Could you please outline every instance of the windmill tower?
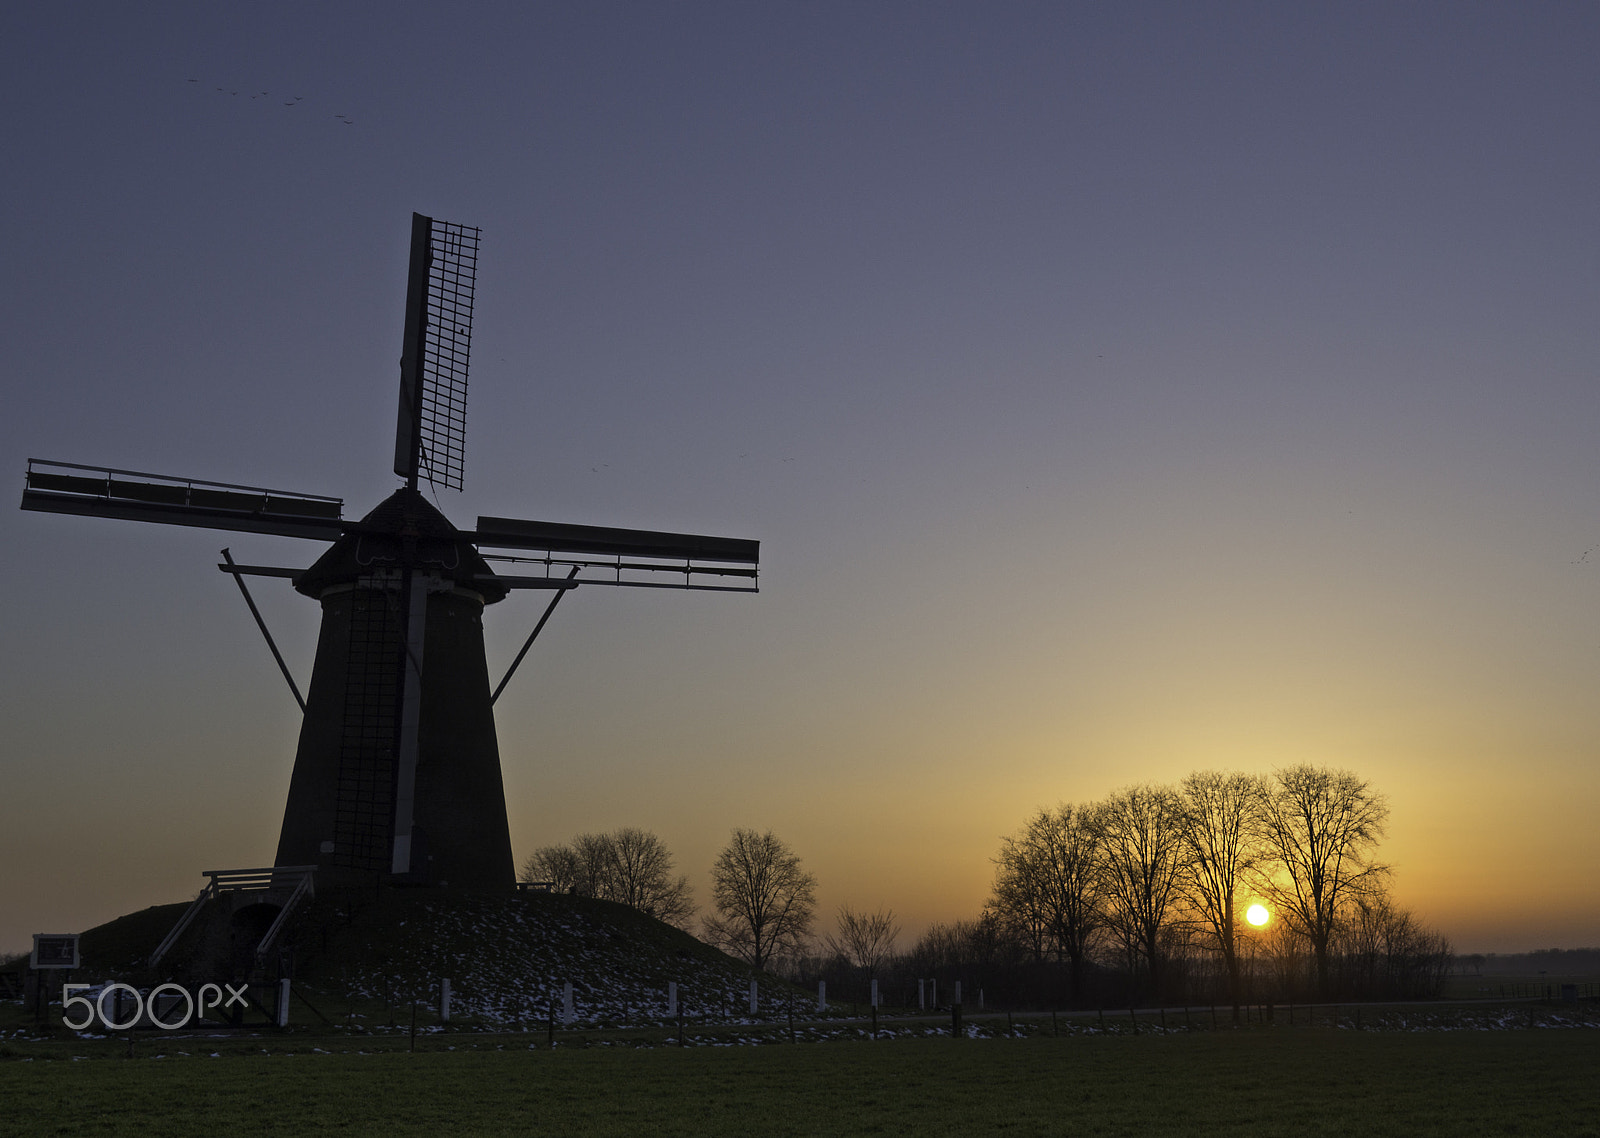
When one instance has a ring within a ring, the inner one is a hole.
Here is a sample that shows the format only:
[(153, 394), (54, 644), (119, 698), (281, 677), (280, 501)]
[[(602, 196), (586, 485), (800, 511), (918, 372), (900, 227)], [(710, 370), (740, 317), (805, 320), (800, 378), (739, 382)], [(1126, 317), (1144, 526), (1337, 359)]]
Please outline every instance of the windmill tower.
[[(226, 549), (220, 569), (233, 575), (304, 712), (275, 865), (317, 867), (320, 882), (351, 884), (385, 881), (509, 889), (514, 873), (492, 705), (562, 596), (583, 584), (756, 592), (757, 541), (479, 516), (474, 530), (459, 530), (419, 492), (419, 483), (462, 489), (466, 393), (479, 230), (413, 214), (394, 470), (405, 483), (359, 520), (344, 519), (342, 499), (30, 459), (21, 508), (329, 541), (327, 550), (306, 569), (236, 565)], [(309, 692), (303, 701), (244, 584), (247, 576), (287, 578), (298, 592), (321, 603), (322, 620)], [(482, 632), (482, 611), (517, 589), (546, 590), (552, 599), (504, 679), (491, 691)]]

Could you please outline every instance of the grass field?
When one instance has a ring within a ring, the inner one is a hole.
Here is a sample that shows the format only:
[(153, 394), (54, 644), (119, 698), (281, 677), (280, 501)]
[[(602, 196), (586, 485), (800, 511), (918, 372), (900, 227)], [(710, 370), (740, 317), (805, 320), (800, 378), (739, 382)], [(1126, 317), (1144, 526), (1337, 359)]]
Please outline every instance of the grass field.
[(435, 1036), (419, 1049), (356, 1054), (357, 1040), (260, 1040), (171, 1037), (140, 1047), (133, 1061), (110, 1039), (97, 1046), (8, 1047), (0, 1066), (0, 1135), (46, 1135), (551, 1134), (773, 1135), (942, 1134), (1600, 1135), (1600, 1029), (1409, 1032), (1265, 1029), (1237, 1031), (1015, 1039), (924, 1039), (787, 1046), (536, 1049), (509, 1038), (494, 1042)]

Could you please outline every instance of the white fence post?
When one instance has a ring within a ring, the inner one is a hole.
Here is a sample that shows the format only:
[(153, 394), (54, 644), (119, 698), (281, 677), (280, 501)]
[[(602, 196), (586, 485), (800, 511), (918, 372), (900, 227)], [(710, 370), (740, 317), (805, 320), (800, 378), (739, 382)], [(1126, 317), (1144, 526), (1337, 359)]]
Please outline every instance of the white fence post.
[(451, 997), (452, 993), (451, 982), (448, 977), (441, 980), (440, 1015), (442, 1023), (448, 1023), (450, 1019), (451, 1007)]
[(954, 983), (953, 1003), (959, 1005), (962, 1001), (962, 989), (960, 980), (956, 980)]
[[(281, 1028), (287, 1026), (289, 1010), (290, 990), (290, 981), (286, 978), (279, 980), (279, 989), (276, 1013), (276, 1025)], [(120, 997), (120, 990), (117, 995)]]
[(819, 1013), (826, 1013), (826, 982), (819, 979), (818, 984), (817, 1009)]
[(564, 1025), (570, 1025), (575, 1018), (574, 1007), (573, 984), (568, 981), (563, 983), (563, 1003), (562, 1016)]
[(931, 1006), (936, 1010), (938, 1006), (937, 989), (937, 979), (934, 978), (929, 981), (930, 986)]
[(919, 1012), (925, 1010), (925, 980), (919, 978), (917, 993), (917, 1004)]
[(759, 1007), (758, 998), (758, 980), (751, 979), (749, 989), (749, 1011), (751, 1016), (757, 1016)]
[(678, 1012), (678, 984), (674, 981), (669, 981), (667, 988), (667, 1014), (668, 1018), (675, 1018)]

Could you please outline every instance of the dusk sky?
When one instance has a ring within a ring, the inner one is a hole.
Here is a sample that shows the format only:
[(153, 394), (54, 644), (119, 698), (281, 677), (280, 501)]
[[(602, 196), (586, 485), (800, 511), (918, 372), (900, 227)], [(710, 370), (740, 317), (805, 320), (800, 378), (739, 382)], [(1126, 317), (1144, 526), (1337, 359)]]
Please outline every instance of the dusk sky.
[[(1600, 944), (1600, 138), (1600, 6), (1592, 3), (33, 4), (1, 14), (5, 174), (0, 546), (0, 952), (197, 892), (203, 871), (271, 863), (293, 760), (299, 714), (220, 559), (303, 567), (325, 547), (306, 541), (18, 511), (29, 456), (343, 497), (355, 517), (388, 495), (411, 212), (482, 227), (464, 489), (437, 498), (460, 526), (481, 514), (759, 538), (763, 564), (758, 596), (583, 587), (561, 606), (496, 709), (514, 852), (626, 825), (658, 832), (706, 904), (710, 863), (734, 826), (775, 830), (819, 877), (821, 909), (892, 907), (910, 940), (932, 922), (977, 915), (1000, 840), (1039, 808), (1209, 768), (1261, 772), (1300, 762), (1352, 769), (1388, 796), (1395, 895), (1465, 952)], [(252, 587), (302, 686), (309, 677), (319, 609), (280, 580)], [(491, 678), (498, 679), (545, 601), (525, 592), (486, 611)]]

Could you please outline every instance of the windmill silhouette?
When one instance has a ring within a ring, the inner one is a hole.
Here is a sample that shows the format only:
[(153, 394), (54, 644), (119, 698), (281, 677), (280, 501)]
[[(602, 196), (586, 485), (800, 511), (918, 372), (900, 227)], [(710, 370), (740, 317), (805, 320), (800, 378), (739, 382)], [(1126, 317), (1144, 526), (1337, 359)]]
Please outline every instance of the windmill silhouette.
[[(564, 594), (584, 584), (755, 592), (759, 546), (756, 541), (479, 516), (474, 531), (459, 530), (418, 491), (419, 483), (462, 489), (466, 394), (479, 230), (413, 214), (394, 470), (405, 484), (359, 520), (344, 519), (342, 499), (82, 465), (29, 460), (21, 508), (320, 540), (331, 545), (308, 569), (237, 565), (225, 548), (219, 569), (233, 575), (304, 714), (275, 863), (276, 867), (316, 867), (318, 880), (331, 884), (424, 883), (473, 888), (510, 888), (514, 874), (492, 706)], [(287, 577), (298, 592), (321, 603), (322, 619), (309, 691), (303, 700), (244, 583), (247, 576)], [(550, 590), (551, 601), (498, 686), (491, 692), (482, 635), (482, 612), (515, 589)]]

